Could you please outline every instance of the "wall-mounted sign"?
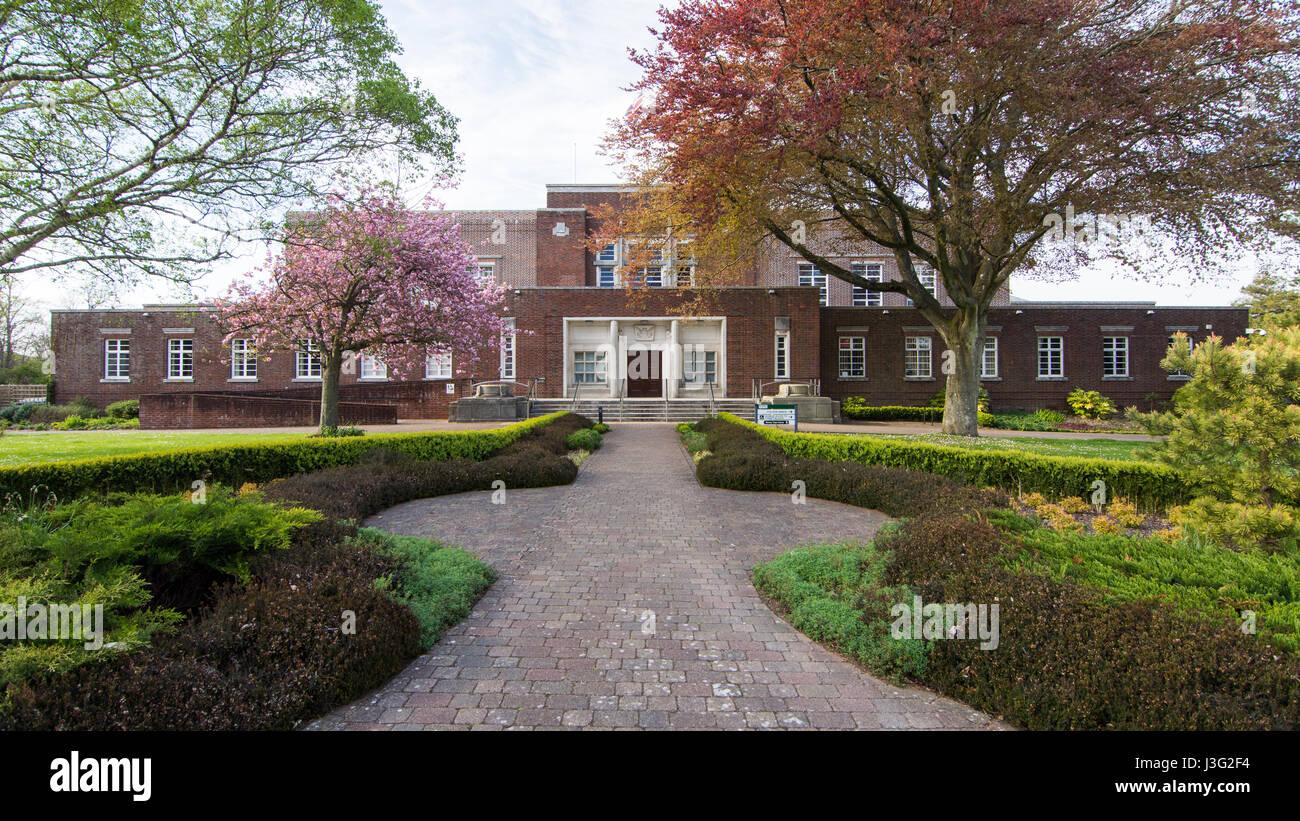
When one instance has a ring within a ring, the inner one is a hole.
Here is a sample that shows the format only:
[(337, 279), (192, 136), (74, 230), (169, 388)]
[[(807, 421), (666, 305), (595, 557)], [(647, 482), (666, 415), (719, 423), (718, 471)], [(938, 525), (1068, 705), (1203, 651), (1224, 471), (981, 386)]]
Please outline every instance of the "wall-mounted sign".
[(446, 393), (449, 395), (454, 395), (456, 392), (456, 388), (454, 383), (448, 382), (446, 385)]

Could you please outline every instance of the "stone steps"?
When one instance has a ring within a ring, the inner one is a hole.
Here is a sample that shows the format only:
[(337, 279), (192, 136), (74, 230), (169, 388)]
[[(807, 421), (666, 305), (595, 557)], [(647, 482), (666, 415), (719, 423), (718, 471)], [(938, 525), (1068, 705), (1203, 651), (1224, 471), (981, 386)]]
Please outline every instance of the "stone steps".
[[(592, 419), (598, 418), (602, 409), (604, 421), (624, 421), (692, 422), (709, 416), (711, 404), (706, 400), (624, 399), (621, 405), (617, 399), (581, 400), (575, 408), (571, 399), (537, 399), (532, 402), (531, 416), (536, 417), (559, 411), (573, 410)], [(752, 416), (753, 406), (749, 400), (725, 399), (714, 402), (717, 412), (729, 412), (745, 418)]]

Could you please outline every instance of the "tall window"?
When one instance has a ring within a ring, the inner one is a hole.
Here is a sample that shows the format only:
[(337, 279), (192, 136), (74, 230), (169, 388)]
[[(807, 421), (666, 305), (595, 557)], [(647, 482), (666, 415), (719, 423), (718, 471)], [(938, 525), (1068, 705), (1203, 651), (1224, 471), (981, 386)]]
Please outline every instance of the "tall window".
[(500, 379), (514, 379), (516, 371), (516, 342), (514, 333), (515, 323), (515, 318), (505, 318), (506, 331), (501, 335), (500, 346)]
[(1102, 356), (1104, 377), (1127, 377), (1129, 373), (1129, 337), (1103, 337), (1103, 347)]
[(839, 374), (841, 378), (865, 378), (865, 337), (857, 337), (841, 336), (839, 340)]
[(256, 347), (253, 339), (232, 339), (231, 346), (231, 378), (237, 380), (253, 380), (257, 378), (257, 360)]
[[(1173, 379), (1185, 379), (1190, 377), (1187, 373), (1180, 371), (1174, 371), (1169, 373), (1168, 378)], [(1185, 342), (1189, 354), (1194, 350), (1194, 341), (1189, 333), (1186, 337)], [(1167, 349), (1174, 346), (1177, 341), (1177, 337), (1171, 335), (1167, 340)]]
[(130, 339), (106, 339), (105, 344), (105, 362), (104, 379), (109, 380), (129, 380), (130, 374)]
[(360, 357), (360, 379), (382, 380), (387, 378), (387, 369), (386, 364), (373, 355), (365, 354)]
[(717, 383), (717, 355), (715, 351), (688, 350), (683, 351), (683, 379), (689, 383)]
[[(883, 305), (883, 292), (854, 285), (852, 305), (862, 307), (874, 307)], [(851, 268), (853, 273), (873, 282), (883, 282), (883, 264), (874, 262), (853, 262)]]
[(912, 378), (930, 378), (932, 374), (932, 363), (931, 338), (927, 336), (907, 336), (905, 340), (905, 377)]
[(984, 346), (981, 367), (981, 378), (998, 378), (998, 337), (986, 336), (984, 342)]
[(425, 369), (425, 378), (430, 380), (439, 379), (449, 379), (453, 376), (451, 351), (437, 350), (429, 353), (426, 358)]
[(785, 331), (776, 332), (775, 341), (775, 379), (790, 379), (789, 360), (789, 333)]
[(573, 366), (574, 381), (578, 384), (607, 384), (607, 372), (606, 353), (602, 351), (575, 351)]
[(617, 249), (615, 244), (611, 243), (599, 251), (597, 255), (597, 262), (613, 264), (617, 262)]
[[(919, 264), (915, 264), (914, 267), (918, 280), (921, 286), (937, 299), (937, 277), (935, 271), (927, 265)], [(907, 301), (907, 306), (914, 306), (913, 300), (909, 298)]]
[(616, 283), (615, 267), (611, 265), (602, 265), (597, 267), (597, 283), (598, 287), (607, 288), (614, 288)]
[(193, 379), (193, 339), (169, 339), (168, 344), (168, 379), (177, 380), (188, 380)]
[(643, 283), (646, 287), (663, 287), (664, 283), (662, 266), (651, 266), (646, 268), (642, 269)]
[(1064, 376), (1063, 365), (1063, 338), (1058, 336), (1039, 336), (1038, 341), (1038, 378), (1059, 378)]
[(475, 278), (482, 283), (492, 283), (495, 279), (495, 262), (491, 261), (480, 261), (476, 263), (474, 272)]
[(299, 342), (299, 347), (295, 354), (295, 379), (321, 379), (322, 371), (319, 344), (312, 340), (303, 340)]
[(819, 297), (820, 305), (828, 306), (828, 292), (826, 275), (810, 263), (798, 263), (798, 286), (819, 286)]
[(696, 263), (694, 255), (692, 239), (676, 240), (673, 251), (673, 264), (675, 283), (676, 287), (694, 288)]

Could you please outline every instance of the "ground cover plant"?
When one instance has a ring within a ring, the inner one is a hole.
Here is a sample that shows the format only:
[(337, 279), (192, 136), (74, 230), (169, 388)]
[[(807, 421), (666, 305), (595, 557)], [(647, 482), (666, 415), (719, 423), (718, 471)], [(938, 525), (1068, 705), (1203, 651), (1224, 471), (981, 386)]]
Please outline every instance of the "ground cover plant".
[[(127, 494), (55, 504), (48, 494), (12, 501), (0, 537), (23, 533), (23, 539), (6, 539), (0, 562), (4, 593), (38, 589), (51, 596), (94, 596), (112, 603), (106, 648), (84, 653), (48, 644), (40, 650), (53, 656), (33, 661), (25, 645), (4, 648), (0, 728), (109, 730), (118, 729), (289, 729), (388, 680), (464, 616), (497, 576), (493, 570), (470, 554), (426, 539), (391, 536), (338, 518), (360, 518), (366, 510), (402, 496), (382, 491), (383, 480), (357, 485), (363, 475), (406, 476), (405, 493), (447, 492), (466, 476), (523, 487), (528, 481), (571, 481), (576, 467), (566, 456), (569, 435), (590, 426), (590, 420), (562, 414), (527, 429), (478, 463), (467, 459), (418, 462), (408, 453), (382, 449), (367, 456), (371, 463), (297, 475), (264, 492), (248, 484), (237, 493), (215, 484), (178, 497)], [(294, 488), (307, 492), (308, 501), (289, 499)]]
[[(903, 520), (881, 531), (873, 544), (820, 545), (790, 552), (754, 568), (754, 583), (796, 626), (882, 675), (915, 680), (1019, 726), (1036, 729), (1290, 729), (1300, 727), (1300, 656), (1296, 655), (1298, 578), (1294, 558), (1259, 551), (1236, 553), (1219, 546), (1119, 534), (1061, 533), (1011, 511), (1007, 497), (971, 486), (959, 491), (944, 478), (913, 471), (794, 457), (750, 426), (716, 419), (699, 424), (713, 453), (699, 462), (697, 473), (703, 485), (788, 492), (788, 481), (805, 474), (807, 495), (880, 509)], [(981, 650), (979, 641), (905, 638), (896, 648), (882, 643), (895, 622), (889, 603), (907, 602), (914, 594), (928, 603), (999, 605), (1000, 628), (997, 650)], [(1113, 517), (1140, 526), (1149, 519), (1130, 503), (1121, 502)]]

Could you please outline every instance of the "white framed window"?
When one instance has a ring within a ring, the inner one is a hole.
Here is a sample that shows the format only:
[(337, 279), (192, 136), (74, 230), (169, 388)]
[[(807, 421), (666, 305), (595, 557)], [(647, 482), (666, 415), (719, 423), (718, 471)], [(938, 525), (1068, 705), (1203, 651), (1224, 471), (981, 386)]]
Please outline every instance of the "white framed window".
[(840, 378), (865, 378), (865, 337), (855, 336), (840, 336), (839, 341), (838, 354), (839, 374)]
[(322, 374), (322, 368), (319, 345), (314, 340), (301, 340), (298, 348), (295, 352), (295, 379), (304, 380), (320, 379)]
[(607, 384), (607, 368), (606, 351), (574, 351), (573, 368), (574, 382), (578, 384)]
[(928, 336), (906, 336), (905, 341), (905, 378), (932, 378), (932, 339)]
[(104, 379), (111, 381), (129, 381), (130, 373), (130, 338), (125, 338), (105, 339)]
[(1060, 378), (1064, 377), (1063, 356), (1063, 337), (1055, 336), (1039, 336), (1038, 341), (1038, 378)]
[(596, 260), (599, 263), (604, 263), (613, 264), (617, 263), (618, 259), (617, 245), (611, 242), (597, 253)]
[(717, 383), (717, 353), (713, 351), (707, 351), (695, 349), (688, 349), (683, 351), (683, 377), (685, 382), (698, 384), (707, 383)]
[[(927, 265), (921, 264), (915, 264), (914, 267), (918, 280), (922, 287), (930, 293), (932, 297), (938, 298), (937, 287), (937, 276), (935, 271)], [(913, 306), (914, 302), (911, 298), (907, 298), (907, 306)]]
[(981, 378), (998, 378), (998, 337), (986, 336), (984, 342), (983, 354), (981, 364)]
[[(1173, 371), (1168, 374), (1168, 379), (1189, 379), (1190, 375), (1182, 371)], [(1193, 352), (1194, 348), (1194, 341), (1190, 334), (1185, 334), (1186, 347), (1189, 354)], [(1173, 347), (1177, 342), (1177, 337), (1172, 335), (1167, 338), (1167, 349)]]
[(647, 287), (664, 287), (663, 269), (662, 266), (651, 266), (641, 269), (643, 284)]
[(257, 380), (257, 352), (254, 340), (245, 338), (231, 340), (231, 380)]
[(500, 342), (500, 364), (499, 373), (501, 379), (514, 379), (516, 371), (516, 340), (513, 331), (515, 324), (515, 318), (505, 318), (504, 323), (507, 330), (502, 334)]
[(804, 262), (798, 264), (797, 285), (802, 286), (817, 286), (819, 290), (819, 301), (821, 306), (828, 306), (828, 291), (826, 274), (810, 263)]
[(597, 286), (604, 288), (611, 288), (615, 287), (616, 283), (615, 267), (611, 265), (602, 265), (597, 267)]
[(383, 380), (387, 379), (387, 368), (386, 363), (378, 359), (375, 355), (363, 354), (360, 358), (360, 371), (359, 378), (365, 380)]
[(1116, 336), (1114, 337), (1103, 337), (1102, 351), (1103, 377), (1127, 377), (1129, 373), (1129, 338), (1125, 336)]
[(193, 380), (193, 339), (168, 339), (168, 380)]
[(425, 379), (434, 380), (451, 379), (453, 376), (451, 352), (446, 350), (435, 350), (427, 354), (425, 364)]
[[(874, 307), (883, 305), (883, 292), (855, 285), (853, 287), (852, 304), (856, 307)], [(883, 263), (858, 261), (851, 263), (851, 270), (855, 274), (873, 282), (883, 282)]]
[(694, 255), (693, 239), (688, 238), (675, 241), (673, 248), (673, 274), (676, 287), (690, 288), (695, 286), (695, 277), (696, 261)]
[(476, 262), (474, 273), (475, 279), (484, 284), (495, 282), (495, 261), (483, 261), (481, 260)]
[(775, 370), (774, 377), (778, 379), (790, 379), (790, 340), (788, 331), (777, 331), (775, 337)]

